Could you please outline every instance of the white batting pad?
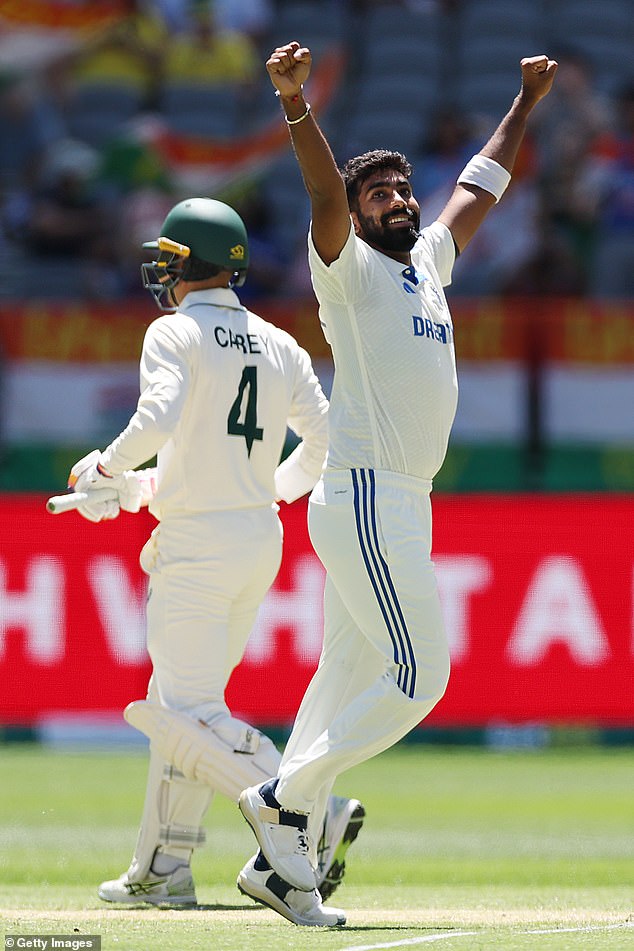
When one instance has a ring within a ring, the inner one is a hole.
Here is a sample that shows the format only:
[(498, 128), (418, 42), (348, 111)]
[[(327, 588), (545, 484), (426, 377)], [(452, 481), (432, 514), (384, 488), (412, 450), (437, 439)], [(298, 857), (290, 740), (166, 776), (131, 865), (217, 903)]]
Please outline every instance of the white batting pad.
[(281, 757), (271, 740), (250, 725), (228, 715), (221, 715), (207, 725), (186, 715), (149, 701), (134, 701), (125, 708), (124, 716), (127, 721), (150, 738), (156, 750), (188, 779), (202, 782), (237, 803), (241, 791), (246, 787), (259, 784), (276, 775)]

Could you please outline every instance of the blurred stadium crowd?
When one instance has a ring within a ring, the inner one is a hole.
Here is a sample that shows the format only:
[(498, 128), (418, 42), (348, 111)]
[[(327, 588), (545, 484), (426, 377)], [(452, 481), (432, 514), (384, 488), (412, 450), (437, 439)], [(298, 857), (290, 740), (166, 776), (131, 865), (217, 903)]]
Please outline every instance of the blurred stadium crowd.
[[(617, 298), (634, 295), (634, 19), (630, 0), (330, 0), (110, 0), (104, 7), (117, 12), (90, 31), (75, 31), (73, 40), (51, 20), (48, 39), (25, 47), (21, 33), (0, 14), (0, 298), (25, 297), (118, 299), (140, 294), (139, 242), (155, 236), (167, 208), (193, 190), (154, 144), (164, 136), (213, 150), (281, 120), (263, 64), (273, 46), (296, 38), (312, 47), (316, 62), (334, 47), (344, 63), (335, 89), (319, 114), (340, 161), (366, 148), (391, 147), (405, 152), (414, 165), (414, 185), (425, 222), (434, 218), (465, 161), (480, 147), (518, 91), (520, 57), (545, 51), (561, 63), (555, 89), (537, 113), (508, 194), (456, 267), (453, 294), (539, 294)], [(285, 143), (232, 181), (200, 183), (197, 191), (236, 202), (250, 229), (253, 260), (246, 296), (260, 299), (310, 293), (304, 253), (309, 208), (292, 154)], [(53, 0), (49, 8), (79, 7), (83, 0)], [(84, 1), (96, 17), (103, 0)]]

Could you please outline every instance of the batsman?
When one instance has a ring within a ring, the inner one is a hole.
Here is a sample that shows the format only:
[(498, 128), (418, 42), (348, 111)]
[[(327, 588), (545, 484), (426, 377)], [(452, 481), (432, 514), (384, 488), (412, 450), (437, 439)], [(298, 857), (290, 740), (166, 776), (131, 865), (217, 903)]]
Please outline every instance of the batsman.
[[(191, 867), (192, 853), (205, 842), (203, 818), (216, 792), (237, 803), (241, 789), (258, 784), (276, 773), (281, 757), (269, 737), (230, 714), (224, 695), (229, 676), (242, 658), (258, 609), (279, 569), (283, 542), (278, 500), (290, 502), (310, 491), (320, 477), (326, 455), (329, 406), (306, 352), (287, 333), (243, 307), (235, 290), (244, 283), (249, 263), (248, 236), (243, 221), (231, 206), (210, 198), (192, 198), (177, 203), (167, 215), (157, 239), (144, 245), (154, 259), (142, 266), (143, 282), (163, 312), (145, 332), (140, 363), (140, 398), (128, 425), (103, 451), (95, 450), (73, 465), (69, 481), (81, 515), (95, 522), (146, 506), (159, 522), (141, 551), (140, 564), (149, 577), (147, 611), (147, 645), (153, 668), (147, 699), (130, 703), (123, 715), (150, 739), (149, 777), (140, 829), (131, 865), (120, 878), (102, 883), (97, 893), (103, 901), (191, 906), (197, 902)], [(331, 797), (315, 857), (320, 873), (316, 888), (308, 892), (294, 888), (270, 869), (255, 870), (241, 890), (299, 925), (343, 924), (343, 913), (322, 905), (344, 877), (344, 854), (362, 825), (364, 810), (359, 800)], [(295, 450), (280, 464), (288, 426), (301, 438)], [(139, 468), (157, 456), (157, 468)]]

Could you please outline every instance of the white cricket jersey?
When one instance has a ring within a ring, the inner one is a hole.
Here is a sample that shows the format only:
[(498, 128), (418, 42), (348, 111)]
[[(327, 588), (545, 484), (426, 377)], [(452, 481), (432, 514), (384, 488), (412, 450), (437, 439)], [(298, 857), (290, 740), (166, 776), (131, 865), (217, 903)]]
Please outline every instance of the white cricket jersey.
[(353, 227), (338, 259), (328, 266), (320, 258), (309, 235), (309, 263), (323, 331), (333, 353), (335, 372), (330, 402), (328, 467), (335, 468), (373, 468), (393, 471), (431, 480), (443, 462), (457, 404), (457, 381), (452, 322), (442, 286), (449, 284), (456, 251), (450, 231), (437, 221), (422, 232), (411, 253), (411, 269), (376, 250), (355, 235)]
[[(159, 520), (167, 514), (239, 508), (271, 504), (275, 498), (291, 499), (310, 490), (320, 475), (327, 445), (327, 401), (312, 368), (309, 356), (290, 335), (241, 306), (237, 295), (226, 287), (188, 293), (177, 313), (161, 316), (150, 325), (144, 339), (140, 364), (141, 392), (137, 409), (125, 430), (101, 455), (102, 464), (113, 475), (139, 466), (158, 454), (158, 489), (149, 509)], [(291, 456), (277, 469), (286, 436), (287, 424), (304, 439)]]

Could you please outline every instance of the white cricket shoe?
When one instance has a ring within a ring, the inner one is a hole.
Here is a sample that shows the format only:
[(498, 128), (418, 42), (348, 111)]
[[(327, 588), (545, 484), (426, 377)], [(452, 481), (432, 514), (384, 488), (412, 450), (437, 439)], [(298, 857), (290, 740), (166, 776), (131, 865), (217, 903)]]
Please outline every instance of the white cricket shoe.
[(98, 887), (98, 895), (103, 901), (131, 904), (138, 904), (142, 903), (185, 906), (195, 906), (197, 902), (194, 884), (189, 866), (179, 866), (172, 873), (160, 875), (150, 871), (143, 882), (128, 881), (127, 872), (118, 879), (104, 882)]
[(345, 926), (346, 920), (345, 913), (340, 909), (323, 907), (318, 890), (307, 891), (295, 889), (281, 878), (270, 866), (262, 854), (259, 853), (252, 857), (239, 874), (237, 881), (238, 889), (250, 898), (267, 906), (296, 925), (323, 927)]
[(357, 838), (365, 817), (365, 809), (359, 800), (330, 795), (321, 836), (317, 848), (318, 863), (317, 872), (317, 886), (323, 901), (327, 901), (341, 883), (345, 874), (345, 856), (349, 847)]
[(309, 858), (309, 838), (307, 830), (307, 814), (294, 812), (283, 809), (274, 797), (275, 781), (270, 781), (259, 786), (250, 787), (242, 791), (239, 800), (239, 809), (253, 830), (261, 850), (269, 863), (282, 879), (294, 888), (311, 893), (316, 888), (316, 874)]

